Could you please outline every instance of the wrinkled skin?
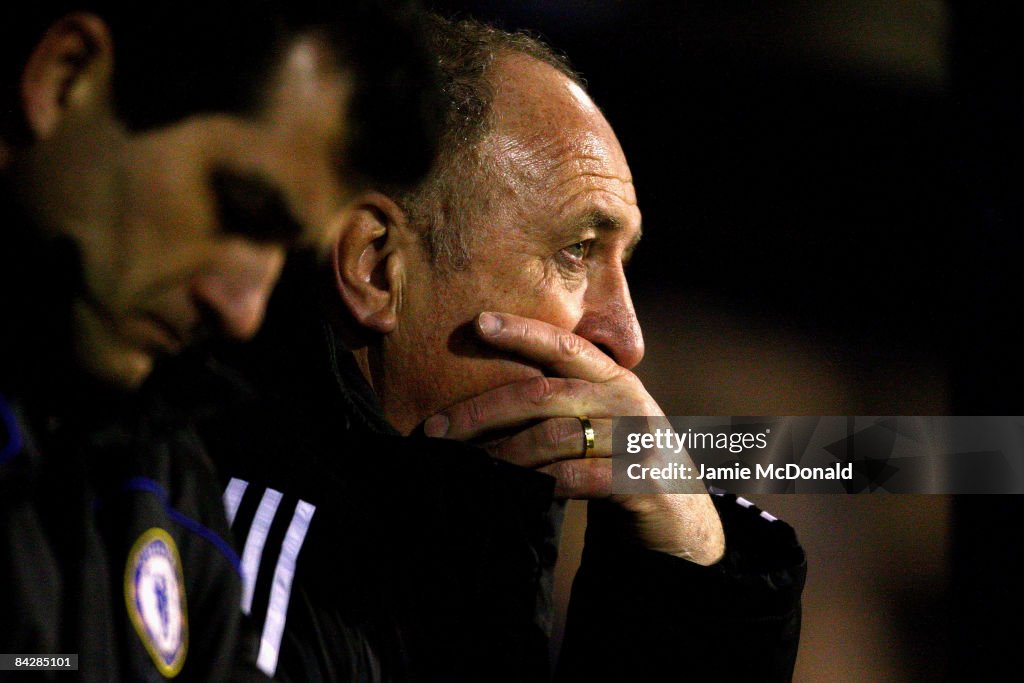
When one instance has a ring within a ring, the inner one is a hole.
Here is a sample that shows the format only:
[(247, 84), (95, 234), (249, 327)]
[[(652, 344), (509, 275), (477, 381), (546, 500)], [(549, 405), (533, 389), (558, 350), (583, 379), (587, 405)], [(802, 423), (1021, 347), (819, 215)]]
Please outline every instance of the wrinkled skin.
[(437, 267), (422, 248), (408, 248), (397, 327), (383, 341), (378, 365), (368, 368), (388, 418), (405, 433), (439, 409), (497, 386), (541, 374), (540, 368), (484, 347), (472, 332), (474, 317), (483, 310), (502, 310), (545, 321), (576, 333), (601, 346), (623, 367), (634, 367), (643, 357), (643, 341), (624, 274), (624, 262), (640, 237), (641, 221), (630, 171), (615, 135), (593, 102), (578, 86), (552, 68), (527, 57), (504, 57), (496, 70), (495, 127), (482, 142), (483, 163), (490, 162), (492, 171), (480, 189), (482, 206), (471, 227), (469, 268), (453, 272)]

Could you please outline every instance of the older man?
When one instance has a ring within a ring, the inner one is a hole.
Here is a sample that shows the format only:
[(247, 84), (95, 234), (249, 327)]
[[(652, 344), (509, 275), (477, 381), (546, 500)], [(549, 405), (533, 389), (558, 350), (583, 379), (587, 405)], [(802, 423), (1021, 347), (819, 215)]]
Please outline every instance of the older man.
[[(0, 333), (0, 646), (2, 671), (23, 666), (9, 656), (77, 655), (80, 681), (224, 680), (234, 670), (239, 629), (237, 557), (230, 545), (214, 477), (188, 421), (194, 406), (223, 396), (218, 378), (177, 393), (153, 369), (212, 331), (243, 340), (255, 334), (288, 249), (301, 246), (322, 253), (361, 172), (377, 183), (409, 181), (430, 163), (430, 129), (417, 115), (425, 81), (413, 77), (431, 71), (422, 51), (375, 48), (389, 37), (414, 47), (416, 34), (406, 20), (375, 7), (313, 3), (63, 3), (46, 1), (4, 7), (0, 28), (4, 70), (0, 107), (0, 282), (4, 323)], [(387, 143), (404, 139), (400, 155)]]
[[(757, 680), (786, 679), (795, 655), (803, 558), (789, 527), (725, 499), (718, 502), (727, 527), (728, 555), (716, 506), (701, 488), (684, 495), (610, 495), (611, 417), (662, 414), (631, 370), (643, 356), (643, 344), (622, 268), (640, 237), (640, 218), (628, 165), (611, 128), (570, 70), (546, 48), (525, 36), (505, 34), (474, 23), (436, 23), (432, 35), (444, 73), (448, 105), (441, 155), (425, 184), (409, 195), (366, 194), (348, 212), (335, 252), (333, 284), (341, 299), (341, 316), (307, 336), (308, 348), (281, 351), (265, 381), (283, 400), (264, 415), (244, 414), (234, 428), (221, 425), (218, 446), (235, 475), (226, 489), (229, 514), (244, 541), (252, 612), (271, 631), (284, 621), (286, 632), (278, 672), (288, 680), (546, 680), (550, 577), (559, 526), (548, 514), (553, 496), (605, 499), (592, 504), (587, 553), (577, 584), (560, 676), (566, 680), (662, 680), (663, 676)], [(279, 325), (293, 344), (302, 323), (294, 305)], [(306, 365), (326, 337), (330, 358), (320, 374)], [(459, 441), (482, 443), (498, 461)]]

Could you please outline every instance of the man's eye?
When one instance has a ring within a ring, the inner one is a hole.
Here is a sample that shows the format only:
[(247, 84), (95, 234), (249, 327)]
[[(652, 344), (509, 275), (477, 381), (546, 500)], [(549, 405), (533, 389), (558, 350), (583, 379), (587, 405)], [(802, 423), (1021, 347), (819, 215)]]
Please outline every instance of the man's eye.
[(579, 242), (564, 248), (563, 251), (570, 257), (576, 260), (580, 260), (581, 261), (586, 258), (589, 252), (590, 242), (589, 240), (587, 241)]
[(268, 181), (258, 176), (244, 174), (216, 168), (211, 175), (211, 184), (217, 204), (218, 217), (224, 234), (241, 237), (258, 243), (291, 246), (298, 242), (303, 233), (303, 227), (291, 213), (281, 192)]

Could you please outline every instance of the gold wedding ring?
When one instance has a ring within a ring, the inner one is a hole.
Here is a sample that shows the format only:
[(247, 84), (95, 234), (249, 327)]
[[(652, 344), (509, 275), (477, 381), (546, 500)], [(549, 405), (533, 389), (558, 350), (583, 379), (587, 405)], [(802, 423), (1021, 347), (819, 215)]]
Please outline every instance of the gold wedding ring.
[(591, 421), (585, 416), (578, 416), (577, 418), (580, 422), (583, 434), (583, 450), (582, 457), (591, 457), (595, 447), (595, 433)]

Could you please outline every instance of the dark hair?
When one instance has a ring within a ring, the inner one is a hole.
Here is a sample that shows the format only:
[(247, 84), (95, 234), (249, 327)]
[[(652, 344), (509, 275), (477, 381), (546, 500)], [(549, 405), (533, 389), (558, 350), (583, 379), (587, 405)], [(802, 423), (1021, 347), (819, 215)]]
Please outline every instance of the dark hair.
[(555, 51), (537, 37), (524, 32), (507, 32), (471, 19), (453, 21), (437, 15), (427, 17), (428, 41), (437, 61), (441, 80), (441, 124), (438, 155), (423, 184), (398, 198), (411, 224), (422, 231), (423, 238), (435, 264), (456, 269), (465, 268), (468, 257), (468, 235), (464, 227), (470, 223), (474, 207), (480, 205), (479, 186), (487, 181), (487, 170), (477, 155), (478, 145), (490, 128), (494, 94), (489, 72), (498, 55), (511, 53), (524, 55), (550, 65), (582, 87), (584, 82), (572, 68), (565, 56)]
[(27, 58), (49, 26), (70, 12), (81, 11), (101, 16), (111, 30), (115, 53), (114, 96), (117, 113), (127, 126), (135, 130), (159, 127), (197, 113), (218, 112), (250, 115), (259, 109), (267, 80), (291, 39), (310, 32), (324, 37), (333, 50), (341, 68), (352, 76), (355, 84), (349, 112), (350, 147), (347, 155), (355, 172), (372, 182), (404, 185), (417, 181), (428, 168), (436, 146), (436, 80), (422, 36), (421, 17), (411, 0), (270, 0), (185, 2), (105, 0), (10, 3), (0, 13), (0, 59), (3, 66), (0, 97), (0, 134), (12, 140), (25, 133), (17, 87)]

